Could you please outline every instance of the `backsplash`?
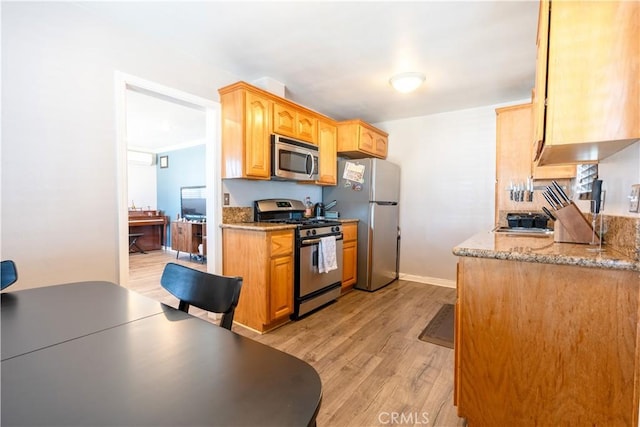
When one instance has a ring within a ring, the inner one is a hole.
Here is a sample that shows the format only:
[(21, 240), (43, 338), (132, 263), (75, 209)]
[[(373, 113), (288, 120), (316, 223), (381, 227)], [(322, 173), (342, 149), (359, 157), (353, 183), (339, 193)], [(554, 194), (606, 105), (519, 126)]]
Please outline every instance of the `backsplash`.
[(238, 223), (253, 222), (253, 207), (223, 207), (222, 212), (222, 222), (226, 224), (231, 223)]
[(640, 261), (640, 218), (603, 215), (604, 240), (607, 245), (627, 256), (637, 261)]

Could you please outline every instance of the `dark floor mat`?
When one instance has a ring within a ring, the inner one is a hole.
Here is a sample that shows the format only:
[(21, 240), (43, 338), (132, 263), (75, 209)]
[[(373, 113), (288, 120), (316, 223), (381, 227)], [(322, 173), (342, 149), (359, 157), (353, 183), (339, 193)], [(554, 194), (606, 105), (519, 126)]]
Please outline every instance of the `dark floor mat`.
[(439, 310), (419, 336), (419, 339), (423, 341), (454, 349), (454, 318), (455, 308), (453, 304), (444, 304)]

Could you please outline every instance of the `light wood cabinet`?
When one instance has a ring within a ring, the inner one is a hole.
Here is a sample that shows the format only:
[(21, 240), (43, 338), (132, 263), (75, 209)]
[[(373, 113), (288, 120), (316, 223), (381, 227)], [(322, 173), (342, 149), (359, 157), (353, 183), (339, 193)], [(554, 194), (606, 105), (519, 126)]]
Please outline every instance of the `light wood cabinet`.
[(237, 84), (219, 90), (222, 107), (222, 178), (237, 178), (270, 179), (271, 173), (270, 146), (271, 120), (273, 105), (273, 101), (266, 95), (246, 84)]
[(342, 285), (341, 292), (343, 294), (353, 289), (357, 281), (357, 258), (358, 254), (357, 249), (357, 228), (358, 224), (354, 222), (355, 223), (344, 223), (342, 231), (343, 233), (343, 266)]
[(317, 145), (318, 144), (317, 133), (317, 125), (318, 119), (312, 115), (304, 112), (301, 109), (291, 105), (286, 105), (280, 102), (275, 102), (273, 112), (273, 133), (291, 137)]
[(342, 155), (352, 158), (377, 157), (384, 159), (387, 157), (388, 145), (388, 134), (385, 132), (367, 123), (360, 120), (350, 120), (338, 123), (338, 145), (337, 152)]
[(542, 0), (540, 6), (538, 37), (538, 51), (534, 100), (535, 108), (535, 132), (533, 141), (536, 159), (542, 165), (564, 163), (587, 163), (601, 160), (633, 143), (640, 138), (640, 60), (640, 27), (639, 23), (640, 1), (554, 1)]
[(294, 229), (269, 231), (223, 228), (223, 275), (243, 277), (243, 287), (240, 298), (234, 317), (234, 321), (258, 332), (263, 333), (288, 321), (289, 315), (293, 312), (294, 248)]
[(556, 180), (569, 179), (576, 176), (576, 165), (568, 165), (540, 166), (533, 163), (530, 145), (533, 125), (532, 104), (528, 103), (496, 109), (496, 179), (495, 198), (496, 202), (495, 221), (497, 225), (507, 211), (540, 211), (542, 206), (547, 206), (546, 202), (539, 191), (534, 191), (534, 197), (532, 202), (518, 202), (510, 200), (510, 195), (508, 190), (510, 183), (526, 182), (527, 178), (531, 177), (535, 180)]
[(457, 287), (454, 398), (458, 408), (458, 415), (467, 419), (469, 425), (602, 425), (638, 426), (638, 400), (637, 386), (640, 370), (638, 364), (638, 338), (640, 282), (638, 272), (504, 260), (460, 257)]
[(184, 222), (176, 221), (171, 223), (171, 246), (174, 251), (177, 251), (177, 257), (181, 251), (182, 252), (192, 255), (200, 255), (199, 246), (202, 244), (202, 253), (201, 255), (206, 256), (206, 223)]
[(285, 99), (243, 82), (239, 82), (219, 89), (222, 108), (222, 178), (271, 179), (271, 137), (274, 133), (318, 145), (320, 166), (318, 180), (309, 183), (324, 185), (335, 185), (337, 170), (337, 130), (335, 122), (329, 118), (305, 108)]
[(337, 181), (337, 128), (334, 123), (326, 120), (318, 120), (318, 135), (319, 157), (319, 178), (316, 183), (324, 185), (336, 185)]

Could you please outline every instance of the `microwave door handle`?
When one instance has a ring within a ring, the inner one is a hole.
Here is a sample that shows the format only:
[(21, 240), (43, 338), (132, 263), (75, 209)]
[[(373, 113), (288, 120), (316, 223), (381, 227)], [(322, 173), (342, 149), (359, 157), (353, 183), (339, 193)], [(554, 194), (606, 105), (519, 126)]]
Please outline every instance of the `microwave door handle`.
[(311, 162), (311, 168), (309, 172), (308, 170), (308, 176), (310, 179), (313, 175), (313, 171), (315, 170), (315, 162), (314, 157), (312, 153), (308, 153), (307, 156), (308, 159), (310, 156)]

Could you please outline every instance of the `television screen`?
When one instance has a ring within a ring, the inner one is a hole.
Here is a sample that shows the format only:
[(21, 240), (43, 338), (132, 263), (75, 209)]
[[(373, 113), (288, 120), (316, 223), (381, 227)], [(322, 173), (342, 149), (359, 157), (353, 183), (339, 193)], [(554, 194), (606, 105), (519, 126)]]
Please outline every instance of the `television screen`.
[(181, 216), (188, 220), (202, 220), (206, 219), (206, 186), (192, 186), (190, 187), (181, 187)]

